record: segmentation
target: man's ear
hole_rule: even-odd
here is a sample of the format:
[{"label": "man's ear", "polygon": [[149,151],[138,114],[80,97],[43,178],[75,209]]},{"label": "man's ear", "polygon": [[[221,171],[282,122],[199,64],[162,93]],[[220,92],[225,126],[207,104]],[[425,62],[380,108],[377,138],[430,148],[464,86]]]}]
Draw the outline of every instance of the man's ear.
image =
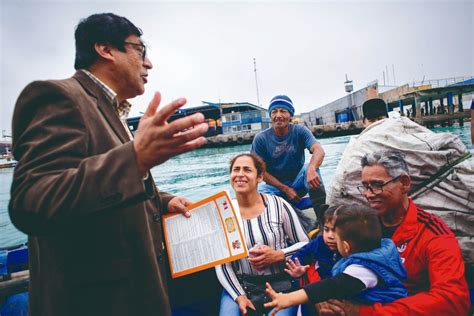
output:
[{"label": "man's ear", "polygon": [[95,49],[98,55],[103,58],[109,60],[113,60],[114,58],[113,54],[112,53],[111,46],[107,44],[102,44],[96,43],[94,46]]},{"label": "man's ear", "polygon": [[367,118],[365,117],[363,117],[363,120],[362,120],[364,128],[367,128],[370,124],[371,126],[371,124]]},{"label": "man's ear", "polygon": [[403,194],[404,193],[408,193],[410,189],[411,185],[411,178],[407,175],[401,175],[399,179],[399,181],[402,185]]}]

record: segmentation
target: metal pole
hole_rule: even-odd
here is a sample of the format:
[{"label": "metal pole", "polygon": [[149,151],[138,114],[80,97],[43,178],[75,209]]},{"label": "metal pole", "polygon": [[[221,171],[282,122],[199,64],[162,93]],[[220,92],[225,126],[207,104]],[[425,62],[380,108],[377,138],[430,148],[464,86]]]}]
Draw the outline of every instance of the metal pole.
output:
[{"label": "metal pole", "polygon": [[395,75],[394,64],[392,64],[392,68],[393,80],[393,84],[396,85]]},{"label": "metal pole", "polygon": [[257,99],[257,105],[260,106],[259,95],[258,82],[257,75],[256,60],[257,59],[253,58],[254,64],[254,69],[256,85]]}]

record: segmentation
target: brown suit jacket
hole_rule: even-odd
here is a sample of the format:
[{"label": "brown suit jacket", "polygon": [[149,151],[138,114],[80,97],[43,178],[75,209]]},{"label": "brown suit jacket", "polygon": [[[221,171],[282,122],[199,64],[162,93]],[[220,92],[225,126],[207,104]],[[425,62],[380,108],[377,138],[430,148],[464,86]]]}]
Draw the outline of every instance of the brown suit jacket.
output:
[{"label": "brown suit jacket", "polygon": [[138,170],[133,146],[105,94],[85,73],[78,71],[73,77],[65,80],[33,82],[24,89],[17,102],[13,119],[14,156],[18,161],[13,180],[9,210],[12,222],[22,231],[29,235],[30,267],[30,315],[169,315],[170,311],[165,272],[165,252],[162,240],[161,212],[165,211],[171,195],[158,192],[151,176],[145,182]]}]

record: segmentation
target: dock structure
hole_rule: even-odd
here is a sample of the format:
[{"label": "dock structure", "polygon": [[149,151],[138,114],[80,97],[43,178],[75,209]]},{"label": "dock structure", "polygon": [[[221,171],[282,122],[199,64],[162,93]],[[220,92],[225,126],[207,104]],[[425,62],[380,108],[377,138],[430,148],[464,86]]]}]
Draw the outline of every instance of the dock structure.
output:
[{"label": "dock structure", "polygon": [[[377,80],[370,82],[363,88],[356,91],[352,91],[352,81],[345,79],[347,95],[325,105],[317,107],[313,110],[294,117],[293,123],[306,125],[317,138],[332,137],[359,134],[363,129],[362,118],[363,120],[362,104],[369,99],[381,98],[386,101],[390,116],[392,111],[402,116],[407,116],[416,122],[429,128],[439,125],[448,126],[457,122],[461,125],[470,118],[471,111],[464,111],[464,105],[468,108],[473,99],[474,87],[474,76],[470,76],[426,81],[398,86],[379,86]],[[209,129],[206,135],[208,142],[205,146],[210,147],[228,146],[251,143],[258,132],[270,127],[270,119],[266,108],[246,102],[223,102],[216,103],[203,101],[203,105],[179,110],[170,117],[171,121],[199,112],[203,113],[209,125]],[[130,128],[133,134],[138,126],[140,117],[127,119]],[[347,88],[348,82],[351,89]]]},{"label": "dock structure", "polygon": [[405,115],[411,117],[417,122],[430,128],[436,125],[452,125],[456,120],[462,125],[464,121],[470,117],[470,111],[464,111],[465,104],[469,104],[473,101],[474,83],[474,77],[462,77],[434,80],[430,80],[419,83],[415,83],[411,86],[407,84],[379,94],[387,103],[389,108],[398,111],[401,115]]},{"label": "dock structure", "polygon": [[422,116],[413,118],[411,119],[421,125],[425,126],[429,128],[432,128],[436,126],[451,126],[458,121],[459,126],[463,126],[465,121],[469,121],[471,116],[471,111],[462,111],[449,114],[438,114]]},{"label": "dock structure", "polygon": [[[301,115],[307,125],[325,125],[362,120],[362,104],[367,100],[374,98],[381,98],[385,100],[389,111],[395,111],[404,116],[409,116],[421,124],[431,127],[438,125],[450,124],[455,121],[462,120],[468,118],[470,114],[454,114],[458,112],[466,112],[463,107],[472,101],[474,89],[474,76],[461,77],[431,80],[398,86],[379,86],[377,79],[369,83],[363,88],[350,93],[345,96]],[[429,119],[425,116],[434,116]]]},{"label": "dock structure", "polygon": [[[345,123],[329,124],[321,125],[307,126],[317,139],[341,136],[359,134],[363,129],[362,121],[353,121],[355,122]],[[250,144],[258,132],[251,132],[249,133],[238,133],[223,135],[219,135],[211,137],[207,137],[208,142],[203,147],[221,147],[245,144]]]}]

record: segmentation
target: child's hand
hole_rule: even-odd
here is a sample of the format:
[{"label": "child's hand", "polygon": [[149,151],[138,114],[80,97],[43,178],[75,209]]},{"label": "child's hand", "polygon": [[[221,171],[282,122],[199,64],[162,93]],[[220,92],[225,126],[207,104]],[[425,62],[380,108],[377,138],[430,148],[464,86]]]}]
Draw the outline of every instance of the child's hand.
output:
[{"label": "child's hand", "polygon": [[272,307],[273,308],[270,313],[269,316],[274,316],[279,310],[292,306],[288,304],[290,303],[288,299],[286,297],[290,294],[276,293],[268,282],[266,284],[266,293],[268,297],[272,299],[272,301],[264,304],[264,308],[268,308]]},{"label": "child's hand", "polygon": [[264,308],[273,308],[268,316],[273,316],[279,311],[283,309],[287,308],[291,306],[296,306],[308,302],[309,299],[305,291],[302,289],[292,292],[286,294],[280,293],[276,293],[271,286],[267,281],[266,286],[266,295],[273,300],[272,301],[264,304]]},{"label": "child's hand", "polygon": [[297,257],[294,262],[290,259],[287,260],[286,265],[287,269],[285,269],[285,273],[286,271],[290,276],[294,278],[298,278],[304,275],[309,268],[309,265],[302,266]]}]

